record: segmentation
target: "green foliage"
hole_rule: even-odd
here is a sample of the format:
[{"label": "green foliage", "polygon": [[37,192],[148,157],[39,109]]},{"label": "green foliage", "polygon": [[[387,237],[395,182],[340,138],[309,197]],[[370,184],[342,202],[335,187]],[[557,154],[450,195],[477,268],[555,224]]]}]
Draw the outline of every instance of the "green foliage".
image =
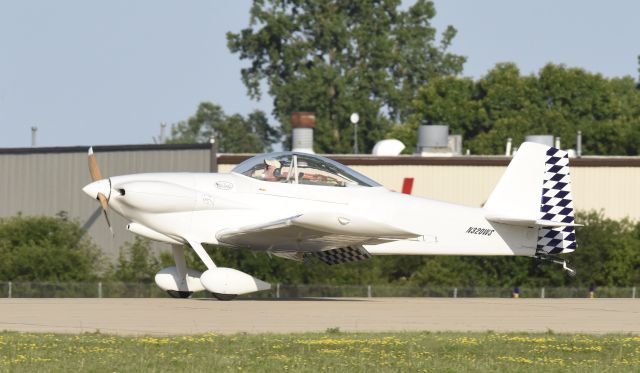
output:
[{"label": "green foliage", "polygon": [[626,286],[640,284],[640,222],[635,222],[625,219],[618,221],[604,218],[602,213],[592,212],[586,214],[579,214],[576,220],[586,225],[584,228],[578,228],[577,237],[579,247],[571,257],[575,260],[573,262],[579,268],[584,268],[581,273],[580,280],[584,285],[593,284],[599,286]]},{"label": "green foliage", "polygon": [[0,280],[25,281],[45,281],[49,282],[66,281],[83,281],[94,280],[102,269],[102,259],[99,252],[78,222],[68,218],[66,213],[62,212],[55,217],[35,216],[24,216],[20,215],[10,218],[0,219],[0,272]]},{"label": "green foliage", "polygon": [[250,27],[227,35],[229,49],[243,60],[248,60],[251,64],[240,72],[250,97],[259,98],[261,94],[260,83],[265,80],[274,99],[274,114],[284,126],[285,133],[290,134],[290,113],[297,111],[311,111],[316,113],[317,122],[314,145],[317,151],[329,153],[347,153],[352,149],[353,128],[348,118],[353,111],[360,114],[359,148],[368,152],[378,140],[383,138],[393,120],[404,121],[414,110],[411,103],[419,87],[439,76],[455,75],[461,72],[465,58],[447,52],[457,30],[449,26],[436,43],[437,31],[430,23],[436,13],[433,2],[419,0],[405,11],[399,10],[401,0],[366,1],[292,0],[255,0],[251,10]]},{"label": "green foliage", "polygon": [[281,138],[280,131],[269,124],[266,114],[260,110],[256,110],[249,114],[246,118],[239,114],[226,115],[220,106],[209,102],[204,102],[199,105],[195,114],[186,121],[180,122],[172,126],[171,133],[168,143],[204,143],[209,142],[211,136],[215,136],[218,143],[218,151],[228,153],[259,153],[271,150],[273,144],[278,142]]},{"label": "green foliage", "polygon": [[[588,73],[582,69],[549,64],[542,68],[537,75],[522,76],[514,63],[502,63],[497,65],[477,82],[467,78],[444,77],[433,79],[430,83],[420,88],[414,104],[415,112],[410,121],[413,127],[423,123],[432,124],[449,124],[452,133],[464,135],[465,145],[475,154],[503,154],[506,139],[512,137],[515,144],[521,143],[528,134],[550,134],[561,137],[563,149],[574,147],[577,130],[583,131],[583,154],[620,155],[637,155],[640,148],[640,91],[631,77],[605,79],[601,74]],[[416,131],[407,131],[407,144],[415,144]]]},{"label": "green foliage", "polygon": [[159,261],[150,250],[149,243],[147,239],[135,236],[134,242],[126,245],[121,249],[114,269],[108,278],[112,280],[124,282],[152,282],[155,275],[160,269]]}]

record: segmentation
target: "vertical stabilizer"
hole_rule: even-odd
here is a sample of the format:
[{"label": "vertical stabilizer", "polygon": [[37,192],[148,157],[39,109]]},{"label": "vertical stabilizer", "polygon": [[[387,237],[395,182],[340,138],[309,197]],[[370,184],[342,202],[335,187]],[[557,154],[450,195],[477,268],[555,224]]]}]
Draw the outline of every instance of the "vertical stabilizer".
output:
[{"label": "vertical stabilizer", "polygon": [[576,247],[573,204],[571,188],[568,153],[558,149],[535,143],[523,143],[486,203],[484,207],[492,221],[501,222],[507,224],[526,225],[538,227],[538,236],[536,252],[544,254],[554,254],[574,251]]}]

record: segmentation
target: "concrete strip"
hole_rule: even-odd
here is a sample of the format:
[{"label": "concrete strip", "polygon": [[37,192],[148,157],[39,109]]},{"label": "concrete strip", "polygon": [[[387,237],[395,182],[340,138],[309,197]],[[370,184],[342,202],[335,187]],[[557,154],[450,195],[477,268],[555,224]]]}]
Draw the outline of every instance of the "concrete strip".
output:
[{"label": "concrete strip", "polygon": [[344,331],[460,331],[545,332],[549,330],[564,333],[640,333],[640,300],[626,299],[561,299],[423,298],[325,299],[285,300],[237,300],[229,302],[193,299],[18,299],[0,299],[0,330],[72,333],[96,332],[124,335],[174,335],[212,332],[225,334],[242,332],[255,333],[277,333],[322,331],[337,327]]}]

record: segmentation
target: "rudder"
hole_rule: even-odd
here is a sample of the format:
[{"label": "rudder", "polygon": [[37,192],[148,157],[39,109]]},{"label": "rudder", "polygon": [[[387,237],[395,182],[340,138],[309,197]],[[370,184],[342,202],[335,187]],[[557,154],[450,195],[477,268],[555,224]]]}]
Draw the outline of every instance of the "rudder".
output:
[{"label": "rudder", "polygon": [[[542,195],[540,207],[541,219],[556,222],[571,224],[575,223],[569,166],[569,160],[567,152],[551,147],[546,152],[544,183],[542,189]],[[538,232],[538,238],[536,251],[540,253],[553,254],[572,252],[576,249],[577,245],[574,226],[551,228],[540,228]]]}]

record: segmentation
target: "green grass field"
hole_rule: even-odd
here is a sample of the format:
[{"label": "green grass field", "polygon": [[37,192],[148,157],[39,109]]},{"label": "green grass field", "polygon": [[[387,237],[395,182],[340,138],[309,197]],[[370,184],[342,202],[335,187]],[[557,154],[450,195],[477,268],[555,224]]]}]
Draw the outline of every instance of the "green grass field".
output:
[{"label": "green grass field", "polygon": [[23,372],[49,372],[98,371],[102,372],[179,371],[249,371],[254,372],[305,371],[360,372],[379,371],[494,372],[515,371],[640,372],[640,336],[622,335],[561,335],[550,333],[543,334],[463,333],[345,333],[329,329],[326,333],[290,334],[233,335],[229,336],[210,334],[191,336],[159,337],[118,337],[96,333],[77,335],[0,332],[0,371]]}]

